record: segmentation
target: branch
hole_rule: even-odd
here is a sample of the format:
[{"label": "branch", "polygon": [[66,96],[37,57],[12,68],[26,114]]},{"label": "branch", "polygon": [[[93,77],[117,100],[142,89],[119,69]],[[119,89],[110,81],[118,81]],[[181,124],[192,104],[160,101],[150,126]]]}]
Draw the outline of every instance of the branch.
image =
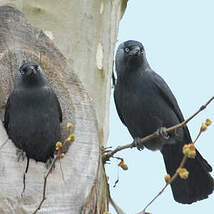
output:
[{"label": "branch", "polygon": [[143,210],[144,211],[142,211],[136,214],[146,214],[145,210],[160,196],[165,190],[169,184],[170,183],[166,183],[165,185],[157,195],[149,202]]},{"label": "branch", "polygon": [[[62,145],[62,143],[58,141],[56,144],[56,150],[58,150],[58,152],[56,156],[51,164],[51,165],[44,179],[43,190],[43,196],[41,201],[39,205],[33,213],[34,214],[36,214],[41,208],[46,199],[46,191],[47,181],[48,177],[54,168],[55,166],[56,161],[59,159],[59,160],[64,157],[64,152],[63,152],[67,145],[73,142],[74,142],[75,138],[73,134],[72,136],[70,133],[72,128],[72,124],[70,123],[68,123],[67,126],[67,135],[68,135],[66,139]],[[63,174],[62,172],[63,180],[64,178]]]},{"label": "branch", "polygon": [[56,157],[54,159],[44,179],[43,190],[43,197],[39,205],[35,211],[32,213],[35,214],[39,211],[43,204],[46,199],[46,190],[47,180],[49,175],[53,169],[57,160],[58,159],[60,158],[59,153],[58,153]]},{"label": "branch", "polygon": [[[178,124],[173,126],[166,129],[166,132],[169,133],[179,128],[183,127],[191,120],[208,106],[214,99],[214,97],[211,97],[206,103],[200,107],[198,111],[194,113],[194,114],[184,121]],[[135,147],[137,146],[133,143],[129,144],[127,144],[123,146],[119,146],[114,150],[107,153],[103,155],[103,161],[104,163],[110,159],[116,153],[122,150]],[[140,145],[142,145],[142,147],[144,143],[154,138],[159,137],[159,135],[155,132],[145,137],[140,139]]]},{"label": "branch", "polygon": [[[172,177],[165,185],[157,195],[149,202],[141,212],[137,213],[138,214],[146,214],[146,209],[161,195],[165,190],[168,186],[170,184],[177,178],[179,174],[177,170],[176,171]],[[185,154],[178,168],[183,168],[185,163],[188,158]],[[197,143],[195,142],[197,141],[204,130],[201,129],[203,128],[201,128],[196,138],[192,143],[193,144]]]}]

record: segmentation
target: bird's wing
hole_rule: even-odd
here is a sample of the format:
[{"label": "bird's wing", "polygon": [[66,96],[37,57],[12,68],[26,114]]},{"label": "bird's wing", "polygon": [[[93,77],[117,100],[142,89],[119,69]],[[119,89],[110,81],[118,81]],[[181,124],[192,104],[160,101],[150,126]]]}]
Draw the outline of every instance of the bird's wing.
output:
[{"label": "bird's wing", "polygon": [[59,116],[60,122],[62,122],[62,110],[58,99],[55,93],[53,94],[55,94],[55,98],[57,103],[57,105]]},{"label": "bird's wing", "polygon": [[179,107],[175,97],[167,84],[158,74],[152,71],[151,70],[152,74],[152,79],[154,84],[157,88],[161,96],[171,108],[172,108],[174,112],[177,116],[180,122],[184,121],[184,118],[182,113]]},{"label": "bird's wing", "polygon": [[121,112],[120,108],[118,104],[119,94],[118,96],[117,84],[115,87],[114,94],[114,98],[115,104],[119,117],[124,125],[126,125]]},{"label": "bird's wing", "polygon": [[[174,96],[172,92],[164,80],[156,73],[152,71],[153,79],[154,84],[158,89],[162,97],[166,101],[168,105],[170,105],[173,110],[177,116],[180,122],[183,122],[184,120],[183,114],[182,113]],[[196,158],[205,166],[208,171],[212,171],[212,168],[207,161],[203,158],[201,154],[196,150],[197,154]],[[183,128],[185,132],[185,134],[190,144],[192,142],[191,137],[188,129],[187,126],[184,126]],[[184,142],[183,142],[184,144],[186,143]]]},{"label": "bird's wing", "polygon": [[56,102],[59,115],[60,122],[62,122],[62,110],[58,99],[53,89],[51,88],[50,87],[51,93],[52,94],[53,94],[54,101]]}]

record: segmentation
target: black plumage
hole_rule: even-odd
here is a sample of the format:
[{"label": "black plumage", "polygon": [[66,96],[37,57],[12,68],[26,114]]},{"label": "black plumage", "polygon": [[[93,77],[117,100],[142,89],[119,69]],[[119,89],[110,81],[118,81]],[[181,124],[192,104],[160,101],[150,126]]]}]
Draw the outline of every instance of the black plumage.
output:
[{"label": "black plumage", "polygon": [[19,69],[19,72],[16,74],[14,82],[14,89],[8,99],[5,111],[4,121],[4,125],[10,138],[19,150],[24,151],[28,159],[31,158],[37,161],[46,162],[54,156],[57,141],[60,140],[61,135],[60,132],[60,123],[62,120],[62,111],[57,97],[54,91],[48,85],[48,81],[40,66],[35,63],[31,62],[23,64]]},{"label": "black plumage", "polygon": [[[116,62],[117,82],[115,87],[114,96],[116,106],[118,114],[121,120],[127,127],[133,138],[144,137],[156,131],[161,127],[170,127],[183,121],[184,119],[176,100],[170,89],[163,79],[156,73],[152,70],[146,58],[144,47],[140,42],[129,40],[119,45],[116,55]],[[188,159],[185,165],[190,174],[187,180],[177,178],[171,185],[174,198],[177,202],[188,204],[207,198],[213,191],[214,187],[214,183],[213,179],[209,173],[212,169],[205,159],[197,152],[195,159]],[[173,175],[178,167],[183,157],[182,150],[183,145],[191,143],[192,141],[187,127],[175,130],[177,131],[169,134],[169,139],[157,138],[145,143],[145,145],[148,149],[155,150],[160,150],[163,156],[167,172],[171,175]]]}]

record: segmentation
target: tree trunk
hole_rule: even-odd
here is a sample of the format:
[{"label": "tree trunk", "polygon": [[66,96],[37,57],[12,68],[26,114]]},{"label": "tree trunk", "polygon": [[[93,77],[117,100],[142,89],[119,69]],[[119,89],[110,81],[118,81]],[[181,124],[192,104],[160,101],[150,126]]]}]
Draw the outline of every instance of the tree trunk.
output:
[{"label": "tree trunk", "polygon": [[[97,1],[75,0],[71,1],[65,0],[58,1],[46,0],[25,0],[9,1],[5,0],[0,3],[11,5],[0,7],[0,100],[1,118],[3,118],[4,107],[9,94],[12,90],[14,76],[23,61],[34,61],[39,63],[48,77],[50,86],[55,90],[60,101],[63,111],[62,136],[66,138],[66,122],[72,122],[74,126],[73,131],[77,140],[71,145],[65,156],[61,161],[63,177],[58,162],[54,170],[48,178],[47,191],[47,197],[39,213],[105,213],[108,209],[108,188],[104,170],[100,155],[100,146],[105,145],[108,135],[109,99],[111,84],[111,75],[113,67],[113,58],[119,23],[127,4],[126,0],[107,1],[103,0]],[[0,213],[21,213],[33,213],[42,199],[44,176],[47,171],[42,163],[31,160],[29,170],[26,179],[26,189],[22,198],[21,194],[23,186],[22,180],[26,162],[16,162],[16,149],[14,145],[8,138],[2,125],[0,123]]]}]

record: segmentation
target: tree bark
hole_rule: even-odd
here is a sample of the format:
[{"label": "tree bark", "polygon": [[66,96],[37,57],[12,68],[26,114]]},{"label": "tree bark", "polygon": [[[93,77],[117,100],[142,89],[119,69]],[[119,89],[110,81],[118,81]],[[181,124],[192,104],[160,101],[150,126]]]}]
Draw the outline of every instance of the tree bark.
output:
[{"label": "tree bark", "polygon": [[[74,126],[73,130],[77,140],[72,144],[61,163],[64,176],[63,180],[58,161],[55,168],[48,178],[47,197],[39,213],[105,213],[108,209],[108,187],[100,154],[100,146],[105,145],[108,137],[109,98],[111,86],[111,75],[113,64],[114,50],[120,19],[125,11],[127,0],[107,1],[103,0],[97,1],[76,0],[72,1],[33,0],[5,1],[0,4],[8,4],[13,7],[4,6],[0,8],[0,68],[1,72],[0,83],[0,106],[2,118],[7,98],[13,87],[13,78],[19,67],[24,61],[35,61],[39,63],[48,77],[50,86],[55,90],[60,101],[63,111],[62,135],[64,140],[66,133],[66,122],[72,122]],[[22,179],[26,163],[16,161],[16,149],[14,145],[8,138],[2,125],[0,125],[0,213],[32,213],[37,207],[42,198],[43,184],[46,171],[44,164],[30,160],[29,170],[26,178],[26,190],[24,196],[20,196],[22,189]],[[31,21],[28,21],[25,16]]]}]

